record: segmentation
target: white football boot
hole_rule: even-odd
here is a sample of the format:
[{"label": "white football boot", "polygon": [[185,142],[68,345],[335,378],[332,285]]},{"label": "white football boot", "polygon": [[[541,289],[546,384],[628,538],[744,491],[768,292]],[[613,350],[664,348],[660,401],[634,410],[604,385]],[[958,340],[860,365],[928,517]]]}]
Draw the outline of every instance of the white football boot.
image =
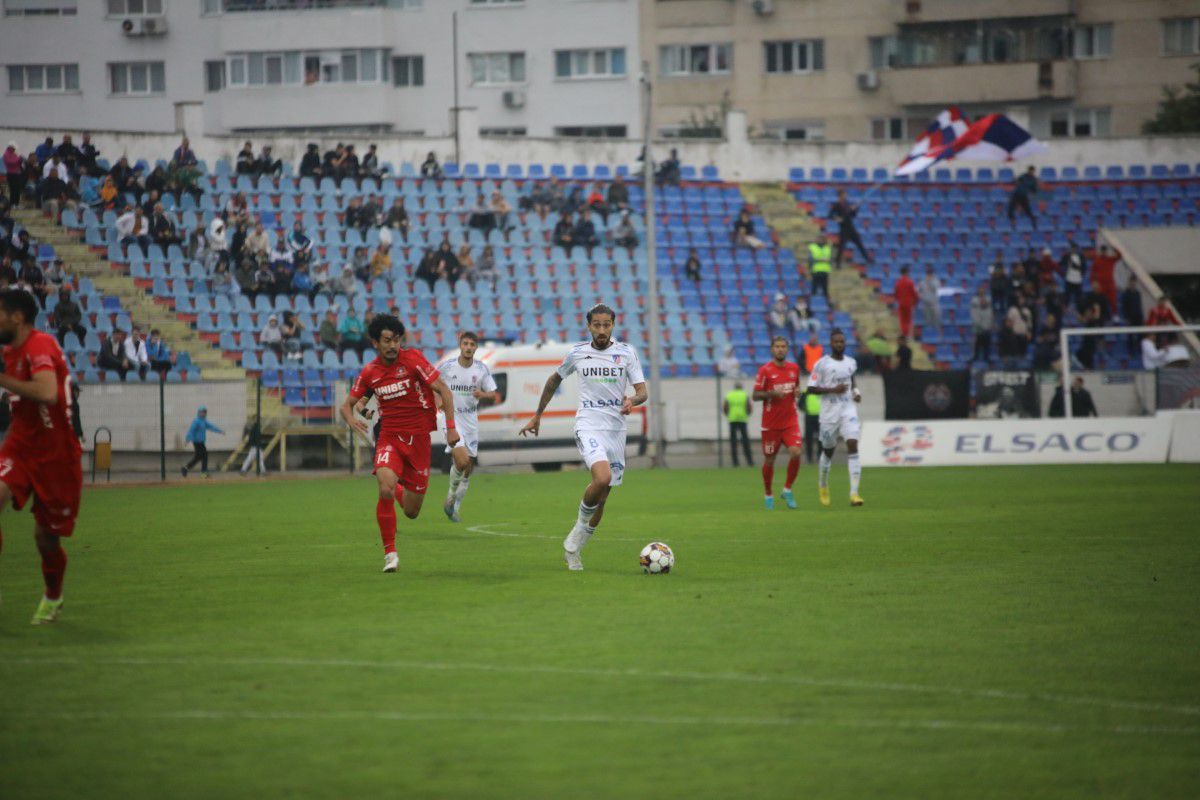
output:
[{"label": "white football boot", "polygon": [[394,552],[385,554],[385,563],[382,572],[387,573],[393,573],[397,572],[399,565],[398,553]]}]

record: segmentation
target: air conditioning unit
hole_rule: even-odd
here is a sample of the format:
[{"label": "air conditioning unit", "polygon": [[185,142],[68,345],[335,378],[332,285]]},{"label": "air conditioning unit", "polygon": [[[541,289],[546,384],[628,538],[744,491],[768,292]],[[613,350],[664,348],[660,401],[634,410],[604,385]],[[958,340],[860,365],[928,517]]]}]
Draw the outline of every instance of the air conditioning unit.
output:
[{"label": "air conditioning unit", "polygon": [[880,85],[880,76],[878,71],[874,70],[868,70],[857,74],[857,86],[862,91],[874,91],[879,89]]},{"label": "air conditioning unit", "polygon": [[768,16],[774,13],[774,0],[751,0],[751,5],[755,13],[760,16]]},{"label": "air conditioning unit", "polygon": [[126,36],[135,37],[165,35],[168,29],[166,16],[144,16],[142,17],[126,17],[121,24],[122,31]]},{"label": "air conditioning unit", "polygon": [[502,100],[505,107],[513,109],[523,108],[526,103],[526,92],[519,90],[511,90],[503,92]]}]

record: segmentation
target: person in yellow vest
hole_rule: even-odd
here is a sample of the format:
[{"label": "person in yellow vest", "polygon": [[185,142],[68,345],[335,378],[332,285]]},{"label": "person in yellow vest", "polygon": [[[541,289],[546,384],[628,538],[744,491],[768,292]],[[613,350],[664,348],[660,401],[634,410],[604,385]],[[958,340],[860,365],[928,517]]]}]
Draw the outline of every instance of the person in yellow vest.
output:
[{"label": "person in yellow vest", "polygon": [[828,280],[831,267],[832,249],[828,242],[826,235],[822,232],[818,236],[817,241],[809,244],[809,264],[812,284],[811,295],[814,297],[820,294],[828,298]]},{"label": "person in yellow vest", "polygon": [[807,462],[811,464],[815,463],[813,450],[818,440],[819,432],[820,396],[806,392],[804,401],[805,417],[805,455]]},{"label": "person in yellow vest", "polygon": [[724,399],[723,410],[729,424],[729,435],[731,447],[733,466],[739,466],[738,453],[738,440],[740,436],[744,455],[748,465],[753,466],[748,433],[748,419],[753,410],[752,402],[749,395],[744,389],[742,383],[739,381],[734,383],[734,388],[726,394]]}]

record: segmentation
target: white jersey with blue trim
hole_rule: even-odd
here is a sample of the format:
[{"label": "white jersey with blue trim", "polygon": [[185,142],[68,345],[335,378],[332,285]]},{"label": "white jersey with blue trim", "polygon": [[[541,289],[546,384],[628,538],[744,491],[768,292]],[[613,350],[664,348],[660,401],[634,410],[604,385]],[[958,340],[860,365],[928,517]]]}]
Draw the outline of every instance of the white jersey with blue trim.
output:
[{"label": "white jersey with blue trim", "polygon": [[829,424],[850,416],[857,418],[857,408],[853,399],[852,380],[857,370],[857,363],[854,358],[844,355],[842,359],[836,359],[831,356],[824,356],[816,362],[809,379],[809,385],[819,388],[833,388],[841,384],[846,385],[846,391],[839,394],[821,394],[820,423]]},{"label": "white jersey with blue trim", "polygon": [[638,354],[631,345],[613,339],[604,350],[597,350],[590,340],[574,345],[557,370],[557,374],[564,379],[573,373],[579,375],[579,407],[576,415],[575,430],[610,431],[622,431],[626,429],[626,420],[621,410],[628,386],[645,382]]},{"label": "white jersey with blue trim", "polygon": [[477,437],[479,428],[478,419],[478,408],[479,402],[474,396],[474,391],[493,392],[497,390],[497,386],[489,368],[478,359],[474,359],[469,367],[463,367],[457,356],[440,362],[437,367],[443,381],[453,393],[454,399],[456,428],[463,435],[471,434]]}]

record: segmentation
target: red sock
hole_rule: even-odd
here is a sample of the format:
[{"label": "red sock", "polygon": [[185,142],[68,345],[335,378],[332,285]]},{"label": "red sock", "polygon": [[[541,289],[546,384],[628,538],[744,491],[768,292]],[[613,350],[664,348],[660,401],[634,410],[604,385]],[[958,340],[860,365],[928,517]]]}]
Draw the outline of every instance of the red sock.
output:
[{"label": "red sock", "polygon": [[42,569],[44,581],[46,587],[45,596],[52,600],[61,599],[67,563],[67,554],[61,546],[56,546],[54,550],[49,553],[42,553]]},{"label": "red sock", "polygon": [[395,540],[396,536],[396,512],[393,500],[380,498],[377,503],[376,516],[385,553],[392,553],[396,552]]},{"label": "red sock", "polygon": [[788,462],[786,474],[785,489],[790,490],[797,476],[800,466],[800,459],[797,457],[793,457]]},{"label": "red sock", "polygon": [[773,463],[768,462],[764,462],[762,466],[762,473],[766,496],[772,496],[772,488],[774,469]]}]

